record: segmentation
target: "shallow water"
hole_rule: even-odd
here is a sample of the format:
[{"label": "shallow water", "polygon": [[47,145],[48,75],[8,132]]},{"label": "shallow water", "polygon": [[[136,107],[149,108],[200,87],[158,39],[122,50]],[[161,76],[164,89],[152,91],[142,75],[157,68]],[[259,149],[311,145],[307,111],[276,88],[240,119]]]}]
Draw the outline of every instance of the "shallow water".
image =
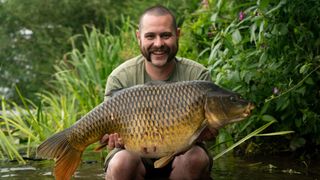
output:
[{"label": "shallow water", "polygon": [[212,174],[213,179],[220,180],[230,180],[234,179],[249,180],[253,179],[254,180],[258,179],[263,180],[320,180],[320,164],[317,160],[309,164],[283,157],[266,156],[264,157],[256,157],[252,159],[247,159],[231,157],[222,157],[216,161],[215,161],[213,169]]},{"label": "shallow water", "polygon": [[[262,157],[251,159],[243,159],[238,157],[224,156],[214,162],[214,165],[212,171],[212,178],[216,180],[235,180],[239,179],[244,180],[258,179],[265,180],[269,179],[272,180],[320,180],[320,164],[317,160],[308,165],[305,163],[281,157]],[[28,161],[26,165],[20,165],[16,162],[0,162],[0,179],[22,179],[26,180],[33,179],[54,179],[52,173],[53,161]],[[99,154],[87,155],[84,156],[84,161],[78,169],[75,175],[75,179],[88,179],[92,180],[104,178],[103,167],[103,160],[101,160]]]}]

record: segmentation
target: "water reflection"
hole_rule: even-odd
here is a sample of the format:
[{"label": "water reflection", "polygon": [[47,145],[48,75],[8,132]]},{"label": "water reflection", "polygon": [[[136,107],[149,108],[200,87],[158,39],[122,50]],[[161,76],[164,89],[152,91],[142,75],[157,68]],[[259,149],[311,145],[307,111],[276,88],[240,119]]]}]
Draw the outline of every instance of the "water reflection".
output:
[{"label": "water reflection", "polygon": [[[281,157],[271,157],[273,158],[262,157],[251,159],[244,159],[228,156],[224,156],[214,162],[214,166],[212,172],[213,179],[218,180],[252,180],[260,179],[267,180],[320,180],[320,165],[317,161],[313,162],[308,166],[301,162],[283,158]],[[27,165],[20,165],[16,162],[0,162],[0,179],[45,179],[54,179],[52,175],[53,161],[28,161]],[[75,179],[88,179],[92,180],[104,178],[103,167],[101,156],[95,153],[92,155],[84,155],[84,161],[76,172]]]},{"label": "water reflection", "polygon": [[314,180],[320,180],[320,163],[317,161],[312,162],[309,167],[304,163],[287,158],[281,157],[256,157],[252,159],[243,159],[230,156],[225,156],[215,161],[213,169],[212,174],[213,179],[218,180],[231,180],[235,179],[248,180],[254,179],[269,180]]}]

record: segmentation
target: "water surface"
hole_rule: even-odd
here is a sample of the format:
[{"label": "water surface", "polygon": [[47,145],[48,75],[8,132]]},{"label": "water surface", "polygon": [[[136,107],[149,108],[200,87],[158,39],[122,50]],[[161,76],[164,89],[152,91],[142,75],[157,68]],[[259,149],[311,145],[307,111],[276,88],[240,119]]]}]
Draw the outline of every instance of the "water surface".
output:
[{"label": "water surface", "polygon": [[[244,159],[239,157],[225,156],[215,161],[212,171],[212,178],[216,180],[261,180],[320,180],[320,163],[317,161],[305,163],[304,162],[282,157],[258,157],[251,159]],[[52,175],[53,161],[31,161],[24,165],[20,165],[16,162],[0,162],[0,179],[21,179],[26,180],[33,179],[31,180],[40,179],[54,179]],[[74,179],[88,179],[92,180],[99,179],[104,179],[103,164],[100,154],[95,153],[93,154],[86,154],[84,157],[84,161],[77,170]]]}]

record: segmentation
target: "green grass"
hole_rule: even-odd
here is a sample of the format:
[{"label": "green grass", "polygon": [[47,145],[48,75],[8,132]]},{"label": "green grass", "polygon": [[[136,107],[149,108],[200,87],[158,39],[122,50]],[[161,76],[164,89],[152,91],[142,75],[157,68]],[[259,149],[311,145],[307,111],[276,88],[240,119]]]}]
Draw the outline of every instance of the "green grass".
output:
[{"label": "green grass", "polygon": [[104,97],[104,88],[108,74],[125,59],[132,58],[133,54],[137,54],[137,47],[134,35],[134,27],[129,19],[123,19],[123,26],[119,27],[120,35],[114,36],[107,32],[101,32],[94,28],[85,28],[85,36],[86,42],[84,43],[81,51],[76,47],[64,56],[64,60],[59,64],[55,66],[56,72],[54,75],[54,79],[50,84],[56,89],[51,92],[45,91],[37,93],[37,96],[40,100],[38,104],[24,98],[22,93],[16,88],[23,106],[19,106],[14,102],[10,102],[2,98],[1,102],[2,114],[0,117],[0,126],[1,130],[0,135],[0,158],[3,159],[17,160],[24,164],[23,156],[30,157],[35,157],[35,149],[40,142],[53,134],[71,126],[78,119],[89,111],[98,104],[102,102]]}]

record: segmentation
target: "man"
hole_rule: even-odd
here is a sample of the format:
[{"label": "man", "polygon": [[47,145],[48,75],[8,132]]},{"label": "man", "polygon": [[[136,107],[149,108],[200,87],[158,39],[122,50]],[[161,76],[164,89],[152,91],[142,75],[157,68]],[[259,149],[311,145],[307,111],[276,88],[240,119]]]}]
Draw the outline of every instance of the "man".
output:
[{"label": "man", "polygon": [[[139,29],[136,33],[142,55],[129,60],[124,63],[114,70],[108,78],[106,86],[106,92],[145,83],[156,80],[167,81],[202,80],[211,80],[209,72],[201,65],[193,61],[182,58],[177,58],[176,56],[178,49],[178,43],[180,31],[176,24],[175,18],[171,12],[166,8],[162,6],[157,6],[147,9],[140,18]],[[146,159],[141,157],[122,148],[121,138],[115,131],[115,134],[105,135],[100,142],[108,142],[108,148],[112,150],[106,159],[106,179],[117,179],[121,180],[130,179],[142,179],[150,177],[164,177],[172,179],[210,179],[210,170],[212,166],[212,159],[208,154],[205,148],[200,145],[195,145],[185,153],[176,156],[173,161],[163,168],[155,169],[153,166],[154,159]],[[215,129],[210,130],[206,129],[200,136],[201,139],[209,139],[215,136],[217,132]]]}]

